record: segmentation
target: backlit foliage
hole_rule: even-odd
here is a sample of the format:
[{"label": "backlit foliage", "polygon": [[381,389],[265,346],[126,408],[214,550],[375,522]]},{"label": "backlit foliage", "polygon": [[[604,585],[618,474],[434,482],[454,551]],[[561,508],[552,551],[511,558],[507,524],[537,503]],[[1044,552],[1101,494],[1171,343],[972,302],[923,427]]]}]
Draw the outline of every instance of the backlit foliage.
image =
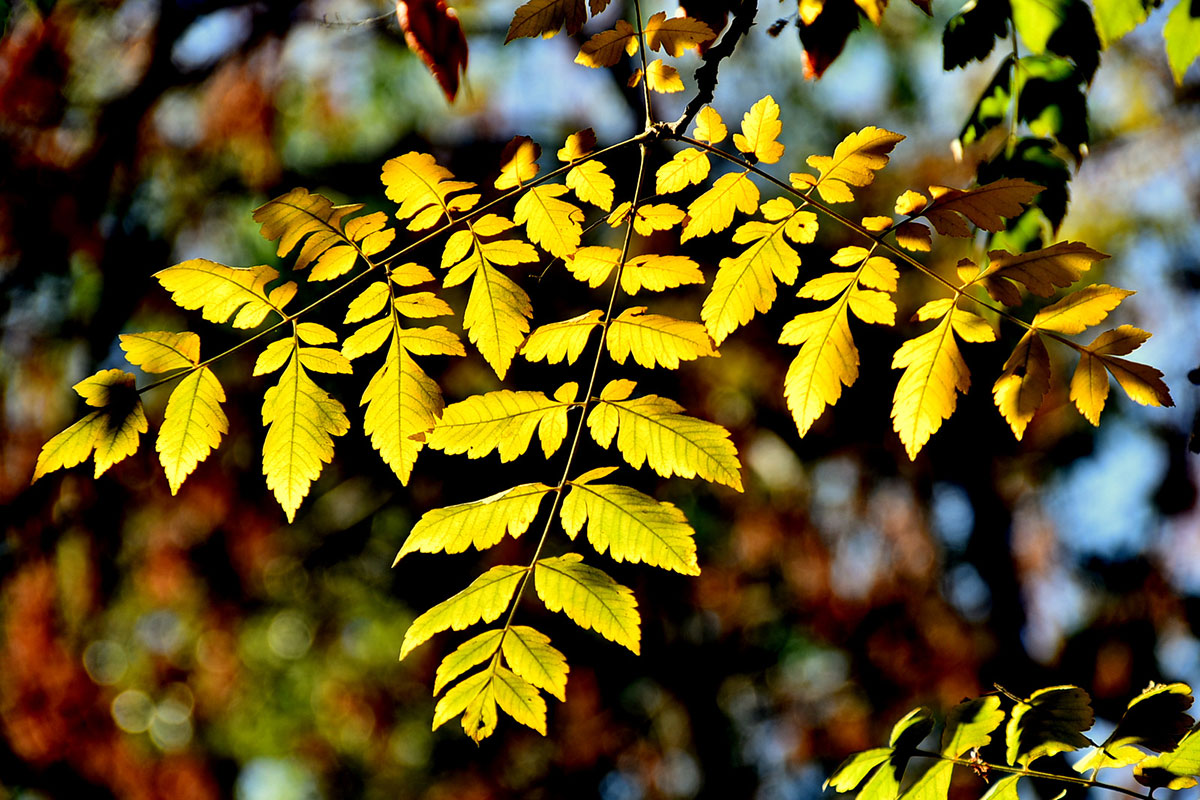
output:
[{"label": "backlit foliage", "polygon": [[[792,317],[771,335],[793,357],[780,389],[801,437],[858,381],[861,363],[855,337],[866,325],[894,327],[911,317],[918,330],[897,335],[891,363],[897,375],[890,413],[901,444],[914,460],[972,385],[963,348],[980,348],[1012,330],[1021,335],[993,382],[993,401],[1020,440],[1056,377],[1048,345],[1079,355],[1069,396],[1089,422],[1097,423],[1109,392],[1109,375],[1138,404],[1171,405],[1159,371],[1124,358],[1150,336],[1128,324],[1100,333],[1087,345],[1072,338],[1098,326],[1131,292],[1105,285],[1077,285],[1103,254],[1073,241],[961,260],[953,274],[914,258],[942,238],[1002,232],[1041,196],[1043,185],[1009,175],[968,188],[922,187],[855,221],[843,210],[859,200],[905,137],[871,125],[848,136],[829,153],[796,158],[784,150],[779,104],[768,94],[729,123],[707,104],[673,126],[650,122],[640,135],[599,150],[591,130],[575,133],[554,151],[561,166],[541,174],[541,146],[523,136],[511,141],[492,174],[462,181],[428,153],[410,152],[386,161],[380,176],[392,213],[368,212],[297,188],[254,211],[262,233],[292,265],[286,275],[267,265],[239,268],[194,258],[155,275],[175,303],[212,323],[259,331],[242,344],[258,349],[253,374],[272,377],[263,394],[262,472],[290,522],[345,434],[359,428],[402,484],[408,482],[423,448],[506,463],[536,449],[546,459],[565,451],[565,465],[544,478],[423,514],[395,558],[403,569],[423,555],[489,549],[510,536],[526,546],[527,560],[493,566],[414,620],[399,650],[402,659],[440,632],[474,630],[436,669],[434,727],[458,717],[472,739],[489,737],[503,714],[545,734],[547,709],[543,693],[564,699],[568,661],[544,633],[517,622],[521,603],[535,601],[637,654],[642,622],[634,594],[600,567],[605,557],[695,576],[701,570],[693,530],[681,509],[627,485],[633,469],[704,481],[736,492],[744,487],[737,447],[729,430],[692,414],[680,401],[639,389],[639,369],[678,369],[700,358],[718,358],[723,342],[781,302]],[[95,411],[45,444],[33,479],[94,457],[96,476],[135,452],[148,425],[139,393],[175,381],[156,446],[173,493],[214,450],[228,428],[223,390],[195,333],[154,331],[121,338],[129,363],[168,376],[138,390],[130,373],[106,369],[74,387]],[[631,57],[650,120],[649,92],[683,91],[680,71],[645,50],[670,58],[711,43],[715,32],[700,20],[659,13],[646,20],[619,20],[581,45],[577,63],[604,68]],[[891,745],[835,775],[834,786],[849,790],[869,776],[870,796],[894,794],[903,768],[902,753],[929,732],[929,717],[918,713],[898,726]],[[530,267],[561,269],[598,294],[569,319],[541,319],[523,285]],[[468,356],[459,329],[501,387],[448,403],[423,365],[427,359]],[[507,38],[578,32],[586,15],[582,2],[532,0],[517,10]],[[943,753],[952,759],[984,744],[1002,717],[994,697],[954,713]],[[1024,736],[1043,704],[1066,702],[1057,695],[1032,697],[1012,713],[1010,764],[1047,754],[1060,744]],[[517,357],[558,367],[561,377],[544,386],[501,388]],[[666,314],[657,294],[697,285],[708,287],[687,319]],[[332,395],[333,375],[370,375],[358,403]],[[825,258],[812,245],[830,224],[856,241]],[[605,159],[618,148],[638,152],[637,174],[616,175]],[[691,240],[734,245],[717,264],[702,262]],[[311,309],[335,305],[344,320],[339,331],[306,319]],[[905,274],[925,286],[924,302],[908,307],[897,291]],[[653,164],[648,143],[673,140],[680,148]],[[609,464],[584,472],[578,465],[585,447]],[[454,308],[439,292],[465,285],[465,307]],[[620,249],[591,241],[606,227],[623,237]],[[939,768],[921,779],[941,790],[950,772]],[[809,168],[776,176],[765,168],[802,163]],[[601,364],[627,377],[598,380]],[[552,536],[561,555],[544,551]]]},{"label": "backlit foliage", "polygon": [[[936,727],[929,709],[916,708],[893,726],[888,745],[851,755],[835,771],[825,784],[839,792],[854,793],[859,800],[946,800],[956,766],[965,775],[971,771],[988,783],[982,786],[976,781],[978,795],[989,800],[1017,800],[1022,780],[1029,784],[1034,777],[1070,786],[1094,787],[1137,797],[1150,797],[1155,789],[1181,789],[1195,786],[1200,778],[1200,739],[1188,711],[1193,704],[1192,688],[1184,683],[1152,684],[1130,701],[1112,733],[1102,742],[1094,742],[1086,734],[1096,721],[1087,692],[1076,686],[1048,686],[1021,698],[997,686],[998,692],[962,702],[948,713],[937,744],[921,747]],[[1038,759],[1079,751],[1087,752],[1072,764],[1077,775],[1049,773]],[[1133,779],[1148,790],[1143,794],[1113,782],[1106,770],[1131,767]]]}]

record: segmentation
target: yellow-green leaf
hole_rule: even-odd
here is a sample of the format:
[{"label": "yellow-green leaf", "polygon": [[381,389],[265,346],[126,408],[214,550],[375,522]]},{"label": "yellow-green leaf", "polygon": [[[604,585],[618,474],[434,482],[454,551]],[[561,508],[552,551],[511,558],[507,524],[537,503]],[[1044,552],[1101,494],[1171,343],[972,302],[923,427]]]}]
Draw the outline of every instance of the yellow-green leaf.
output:
[{"label": "yellow-green leaf", "polygon": [[[427,438],[428,445],[451,455],[465,453],[471,458],[480,458],[496,450],[503,462],[512,461],[527,450],[535,429],[544,426],[556,426],[555,419],[565,414],[572,404],[549,399],[542,392],[501,390],[473,396],[445,408],[441,419]],[[548,457],[553,454],[555,448],[544,454]]]},{"label": "yellow-green leaf", "polygon": [[[279,301],[285,294],[267,293],[266,286],[278,278],[278,271],[268,266],[234,268],[204,259],[192,259],[158,272],[153,275],[170,294],[176,304],[187,310],[201,310],[204,320],[223,324],[233,316],[232,326],[236,328],[252,328],[258,326],[272,310],[283,316],[282,307],[287,304]],[[291,286],[294,293],[295,284],[284,284]]]},{"label": "yellow-green leaf", "polygon": [[1027,426],[1040,406],[1050,386],[1050,366],[1049,355],[1041,338],[1035,331],[1029,331],[1023,337],[1005,363],[1001,374],[993,386],[994,400],[1001,414],[1009,424],[1018,441],[1022,439]]},{"label": "yellow-green leaf", "polygon": [[197,334],[189,332],[180,333],[159,331],[131,334],[123,334],[119,336],[120,345],[130,363],[149,373],[159,373],[193,366],[199,363],[200,339]]},{"label": "yellow-green leaf", "polygon": [[785,397],[800,435],[804,436],[827,407],[837,403],[843,386],[852,386],[858,376],[859,355],[850,331],[846,304],[840,302],[821,310],[798,315],[784,326],[779,339],[781,344],[800,345],[801,349],[791,364],[785,377]]},{"label": "yellow-green leaf", "polygon": [[1085,691],[1076,686],[1055,686],[1037,690],[1026,700],[1019,702],[1013,710],[1006,729],[1007,760],[1009,764],[1026,767],[1036,759],[1088,746],[1089,741],[1082,733],[1093,726],[1094,717],[1090,704],[1090,699]]},{"label": "yellow-green leaf", "polygon": [[767,95],[754,104],[743,117],[741,125],[742,132],[733,136],[733,143],[742,153],[752,154],[757,161],[769,164],[777,163],[784,153],[784,145],[777,140],[783,126],[779,119],[780,108],[771,95]]},{"label": "yellow-green leaf", "polygon": [[472,286],[463,320],[469,338],[492,367],[500,379],[504,378],[514,356],[529,330],[529,319],[533,313],[528,294],[517,284],[494,267],[475,248],[466,259],[455,266],[446,274],[445,285],[450,288],[473,276]]},{"label": "yellow-green leaf", "polygon": [[501,639],[504,634],[503,629],[494,629],[482,633],[465,642],[444,658],[437,668],[433,693],[435,697],[450,682],[471,668],[491,658],[501,646]]},{"label": "yellow-green leaf", "polygon": [[291,522],[310,486],[333,456],[333,436],[341,436],[350,429],[343,405],[314,383],[301,365],[299,355],[294,353],[277,384],[266,391],[262,409],[263,423],[269,426],[263,447],[263,470],[267,483]]},{"label": "yellow-green leaf", "polygon": [[690,185],[702,183],[708,176],[711,166],[708,157],[700,151],[693,148],[688,148],[676,153],[671,160],[660,166],[656,173],[656,193],[661,195],[680,191]]},{"label": "yellow-green leaf", "polygon": [[531,240],[555,257],[564,258],[578,249],[582,233],[583,212],[577,207],[558,198],[569,190],[562,184],[544,184],[528,189],[517,202],[514,209],[514,220],[519,224],[524,224]]},{"label": "yellow-green leaf", "polygon": [[942,738],[941,752],[949,758],[959,758],[972,749],[983,747],[991,742],[991,735],[1004,721],[1006,715],[1000,707],[1000,698],[996,695],[989,695],[960,703],[948,715]]},{"label": "yellow-green leaf", "polygon": [[1139,746],[1159,752],[1174,750],[1195,722],[1186,712],[1193,704],[1192,689],[1185,683],[1167,684],[1152,684],[1130,702],[1116,727],[1101,745],[1072,767],[1078,772],[1084,773],[1094,769],[1122,767],[1141,762],[1148,756]]},{"label": "yellow-green leaf", "polygon": [[724,230],[731,224],[736,211],[751,214],[758,208],[759,191],[746,172],[725,174],[718,178],[709,189],[693,200],[687,211],[688,219],[680,238],[681,242]]},{"label": "yellow-green leaf", "polygon": [[672,504],[660,501],[626,486],[575,481],[563,504],[560,516],[565,531],[574,539],[586,522],[588,540],[600,555],[608,551],[615,561],[640,562],[689,575],[699,574],[693,530],[680,510]]},{"label": "yellow-green leaf", "polygon": [[546,732],[546,707],[544,699],[532,684],[499,664],[495,669],[493,682],[495,699],[500,708],[516,721],[533,729],[544,736]]},{"label": "yellow-green leaf", "polygon": [[561,652],[551,645],[549,637],[528,626],[515,625],[510,627],[503,643],[504,658],[513,672],[536,687],[545,690],[561,701],[565,701],[565,691],[569,669],[565,658]]},{"label": "yellow-green leaf", "polygon": [[1134,292],[1102,284],[1097,284],[1072,293],[1052,305],[1040,310],[1035,317],[1032,324],[1036,327],[1065,334],[1077,334],[1103,321],[1109,313]]},{"label": "yellow-green leaf", "polygon": [[600,325],[603,312],[599,310],[594,310],[570,319],[538,327],[525,341],[521,348],[521,353],[528,361],[535,362],[545,359],[552,364],[559,363],[565,358],[569,364],[573,364],[582,353],[593,330]]},{"label": "yellow-green leaf", "polygon": [[703,325],[662,315],[644,313],[647,307],[631,307],[611,322],[606,340],[609,351],[614,361],[622,365],[631,354],[640,366],[647,368],[661,366],[671,369],[677,369],[681,361],[688,361],[703,357],[719,357],[719,353],[713,349],[711,340]]},{"label": "yellow-green leaf", "polygon": [[222,435],[228,431],[228,420],[221,407],[226,398],[220,383],[208,367],[202,367],[183,378],[171,393],[156,443],[156,447],[173,495],[194,470],[219,445]]},{"label": "yellow-green leaf", "polygon": [[364,430],[383,460],[395,473],[403,485],[407,483],[414,463],[424,445],[424,435],[433,428],[444,405],[438,385],[413,361],[398,335],[394,333],[384,362],[370,379],[359,404],[365,405]]},{"label": "yellow-green leaf", "polygon": [[438,552],[459,553],[470,547],[483,550],[498,544],[506,533],[516,539],[527,530],[537,515],[543,498],[553,488],[540,483],[531,483],[515,486],[480,500],[434,509],[424,514],[411,531],[392,565],[411,552],[434,553]]},{"label": "yellow-green leaf", "polygon": [[[435,730],[446,722],[463,713],[470,704],[486,692],[491,698],[491,670],[485,669],[468,677],[450,689],[436,705],[431,729]],[[464,718],[464,728],[470,736],[472,732],[468,727]],[[495,712],[493,699],[492,708],[493,728],[494,724]]]},{"label": "yellow-green leaf", "polygon": [[1200,774],[1200,730],[1194,729],[1185,735],[1171,751],[1142,760],[1135,769],[1134,778],[1143,785],[1173,789],[1189,788],[1196,785],[1196,776]]},{"label": "yellow-green leaf", "polygon": [[958,392],[967,392],[970,384],[969,371],[955,340],[952,322],[955,310],[952,304],[940,323],[932,330],[905,342],[895,353],[891,367],[905,369],[894,392],[892,414],[893,426],[905,447],[910,459],[914,459],[930,437],[955,410]]},{"label": "yellow-green leaf", "polygon": [[905,137],[871,125],[848,136],[837,145],[832,156],[809,155],[806,163],[819,171],[820,175],[815,185],[818,192],[826,202],[848,202],[855,199],[851,187],[864,187],[873,182],[876,172],[889,164],[889,153]]},{"label": "yellow-green leaf", "polygon": [[535,566],[534,581],[537,594],[551,612],[561,611],[583,628],[594,630],[607,639],[628,648],[635,653],[640,653],[640,618],[632,591],[618,583],[603,571],[584,564],[579,554],[569,553],[559,557],[540,559]]},{"label": "yellow-green leaf", "polygon": [[507,608],[527,568],[523,566],[501,565],[492,568],[477,578],[465,589],[418,616],[408,628],[403,641],[399,658],[403,660],[411,651],[434,635],[447,629],[462,630],[479,622],[491,622],[498,618]]},{"label": "yellow-green leaf", "polygon": [[740,468],[736,448],[730,440],[728,431],[718,425],[679,413],[684,409],[672,400],[654,395],[630,399],[605,399],[604,394],[589,416],[588,424],[594,438],[602,447],[609,448],[615,432],[619,451],[627,462],[637,470],[645,463],[663,478],[675,474],[687,478],[698,477],[742,491]]}]

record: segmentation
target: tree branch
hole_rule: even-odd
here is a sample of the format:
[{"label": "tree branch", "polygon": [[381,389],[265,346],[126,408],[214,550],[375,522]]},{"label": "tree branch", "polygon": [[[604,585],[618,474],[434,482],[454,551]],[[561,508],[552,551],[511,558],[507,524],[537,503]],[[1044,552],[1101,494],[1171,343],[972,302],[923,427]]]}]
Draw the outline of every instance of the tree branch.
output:
[{"label": "tree branch", "polygon": [[703,106],[712,102],[718,81],[718,73],[721,61],[731,55],[741,37],[747,34],[756,16],[758,8],[757,0],[740,0],[728,29],[718,44],[707,51],[703,57],[703,63],[694,74],[698,89],[696,94],[690,101],[679,119],[665,126],[667,131],[673,136],[677,135],[688,126]]}]

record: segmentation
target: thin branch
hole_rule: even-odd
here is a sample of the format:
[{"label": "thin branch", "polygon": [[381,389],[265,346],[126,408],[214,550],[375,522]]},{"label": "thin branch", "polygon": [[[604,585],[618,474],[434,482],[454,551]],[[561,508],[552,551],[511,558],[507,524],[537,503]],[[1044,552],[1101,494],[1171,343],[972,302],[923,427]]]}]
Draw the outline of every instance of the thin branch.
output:
[{"label": "thin branch", "polygon": [[676,136],[687,127],[702,108],[714,99],[720,65],[722,60],[731,55],[739,40],[750,31],[758,10],[757,0],[742,0],[734,11],[732,21],[718,44],[708,49],[703,57],[703,63],[694,74],[697,85],[697,91],[678,120],[664,126],[671,136]]}]

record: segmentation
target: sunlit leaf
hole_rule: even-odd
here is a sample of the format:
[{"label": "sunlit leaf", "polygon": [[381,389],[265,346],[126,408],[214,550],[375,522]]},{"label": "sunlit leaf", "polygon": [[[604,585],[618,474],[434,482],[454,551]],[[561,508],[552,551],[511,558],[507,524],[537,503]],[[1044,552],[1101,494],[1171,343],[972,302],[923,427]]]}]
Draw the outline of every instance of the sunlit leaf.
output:
[{"label": "sunlit leaf", "polygon": [[505,147],[501,155],[501,172],[494,182],[495,189],[506,190],[519,187],[532,180],[540,170],[537,160],[540,156],[541,147],[526,136],[515,136]]},{"label": "sunlit leaf", "polygon": [[535,362],[545,359],[549,363],[554,364],[566,359],[569,364],[573,364],[582,353],[593,330],[600,325],[603,312],[599,310],[594,310],[567,320],[538,327],[525,341],[520,352],[528,361]]},{"label": "sunlit leaf", "polygon": [[473,183],[454,180],[451,172],[438,164],[432,155],[413,151],[388,160],[383,167],[381,177],[387,197],[400,205],[396,218],[409,220],[408,230],[423,230],[433,226],[452,210],[449,194],[473,187]]},{"label": "sunlit leaf", "polygon": [[790,365],[784,380],[785,397],[800,435],[804,436],[827,407],[836,403],[840,397],[842,386],[852,386],[858,376],[859,355],[850,333],[846,303],[837,303],[823,310],[799,314],[784,326],[779,339],[781,344],[798,345],[802,348]]},{"label": "sunlit leaf", "polygon": [[173,495],[194,470],[219,445],[222,435],[228,431],[228,420],[221,407],[226,398],[223,389],[214,374],[205,366],[184,377],[171,393],[156,443],[156,447]]},{"label": "sunlit leaf", "polygon": [[504,658],[514,673],[537,688],[545,690],[561,701],[565,701],[565,692],[569,670],[566,660],[562,653],[550,644],[550,638],[530,626],[515,625],[510,627],[503,641]]},{"label": "sunlit leaf", "polygon": [[1090,269],[1093,263],[1109,257],[1079,242],[1061,242],[1045,248],[1015,255],[1001,250],[989,251],[989,265],[976,277],[994,298],[1009,305],[1019,304],[1019,294],[1004,291],[1004,285],[1010,281],[1022,284],[1031,292],[1041,297],[1050,297],[1057,288],[1063,288],[1079,280],[1083,273]]},{"label": "sunlit leaf", "polygon": [[971,232],[959,215],[965,218],[982,230],[996,232],[1004,229],[1004,219],[1019,216],[1025,207],[1043,188],[1021,178],[1004,178],[970,190],[960,190],[939,186],[930,187],[932,201],[921,215],[927,218],[942,235],[965,237],[970,236]]},{"label": "sunlit leaf", "polygon": [[680,238],[680,242],[724,230],[731,224],[736,211],[751,214],[758,208],[759,191],[750,178],[748,173],[726,173],[718,178],[711,187],[692,201],[687,210],[688,220]]},{"label": "sunlit leaf", "polygon": [[638,48],[638,39],[636,30],[625,20],[621,19],[616,22],[615,28],[597,33],[584,43],[575,59],[575,63],[594,68],[614,66],[625,55],[634,55]]},{"label": "sunlit leaf", "polygon": [[1168,16],[1163,32],[1168,60],[1176,85],[1182,85],[1186,72],[1200,55],[1200,14],[1190,0],[1178,0]]},{"label": "sunlit leaf", "polygon": [[88,405],[101,409],[87,415],[48,441],[40,450],[31,482],[52,471],[74,467],[94,455],[95,466],[94,477],[99,478],[108,468],[136,452],[140,443],[140,434],[148,431],[148,423],[136,389],[135,376],[120,369],[108,369],[85,378],[73,387]]},{"label": "sunlit leaf", "polygon": [[618,583],[602,571],[582,563],[580,554],[569,553],[559,557],[539,559],[535,567],[534,582],[537,595],[551,612],[561,611],[581,627],[593,630],[611,641],[626,647],[636,653],[640,653],[640,618],[632,591]]},{"label": "sunlit leaf", "polygon": [[684,85],[678,71],[672,66],[663,63],[661,59],[655,59],[646,66],[646,80],[651,91],[662,93],[675,93],[684,91]]},{"label": "sunlit leaf", "polygon": [[1017,440],[1021,440],[1027,426],[1040,406],[1050,386],[1050,365],[1049,356],[1041,337],[1034,331],[1029,331],[1022,338],[1004,365],[1003,370],[993,386],[994,400],[1001,414],[1009,424]]},{"label": "sunlit leaf", "polygon": [[651,291],[660,291],[688,284],[703,284],[705,279],[699,266],[693,259],[683,256],[664,256],[649,254],[632,257],[625,265],[621,274],[621,289],[631,296],[644,289]]},{"label": "sunlit leaf", "polygon": [[562,184],[537,185],[527,190],[517,202],[514,209],[514,220],[519,224],[524,224],[531,240],[555,257],[564,258],[578,249],[582,233],[583,212],[575,206],[558,198],[569,190]]},{"label": "sunlit leaf", "polygon": [[437,668],[433,692],[435,696],[451,681],[473,667],[493,657],[501,645],[502,629],[495,629],[479,634],[461,645],[443,659]]},{"label": "sunlit leaf", "polygon": [[471,547],[481,550],[489,548],[500,542],[505,534],[517,538],[527,530],[537,515],[542,499],[553,488],[540,483],[529,483],[516,486],[479,500],[435,509],[425,513],[412,529],[395,559],[396,564],[407,554],[414,552],[434,553],[438,552],[459,553]]},{"label": "sunlit leaf", "polygon": [[193,366],[199,363],[200,339],[197,334],[189,332],[180,333],[161,331],[154,331],[134,334],[123,334],[119,336],[120,345],[130,363],[149,373],[160,373]]},{"label": "sunlit leaf", "polygon": [[[427,438],[428,446],[451,455],[466,453],[469,458],[480,458],[496,450],[504,462],[513,460],[528,450],[534,431],[541,426],[554,424],[554,418],[566,414],[572,403],[549,399],[542,392],[501,390],[473,396],[446,407],[440,420]],[[544,454],[548,457],[554,453],[552,449]]]},{"label": "sunlit leaf", "polygon": [[783,126],[779,119],[780,108],[772,96],[767,95],[753,105],[743,118],[741,125],[742,132],[733,136],[733,143],[738,149],[747,154],[752,154],[757,161],[768,164],[777,163],[784,153],[784,145],[777,140]]},{"label": "sunlit leaf", "polygon": [[500,708],[516,721],[531,728],[544,736],[546,732],[546,707],[544,699],[532,684],[504,667],[496,666],[494,676],[494,689],[496,701]]},{"label": "sunlit leaf", "polygon": [[718,357],[719,353],[713,349],[712,342],[703,325],[662,315],[645,313],[646,307],[634,307],[627,309],[611,322],[607,337],[607,346],[614,361],[622,365],[631,354],[639,365],[648,368],[660,366],[675,370],[682,361],[688,361],[703,357]]},{"label": "sunlit leaf", "polygon": [[467,258],[450,269],[444,280],[446,286],[451,287],[473,277],[471,290],[463,317],[463,324],[470,339],[501,379],[506,375],[512,360],[529,329],[529,319],[533,313],[528,294],[514,281],[494,267],[478,248],[473,248]]},{"label": "sunlit leaf", "polygon": [[517,8],[512,19],[505,38],[505,44],[519,37],[543,37],[552,36],[565,26],[567,35],[572,36],[578,33],[587,18],[583,0],[530,0]]},{"label": "sunlit leaf", "polygon": [[590,160],[575,166],[567,174],[565,182],[581,201],[590,203],[606,211],[611,210],[614,199],[615,182],[605,170],[604,164],[597,160]]},{"label": "sunlit leaf", "polygon": [[972,749],[984,747],[992,741],[991,735],[1004,721],[1006,715],[1000,707],[1000,698],[994,694],[962,702],[948,713],[945,729],[943,733],[941,752],[951,758],[958,758]]},{"label": "sunlit leaf", "polygon": [[[232,325],[236,328],[252,328],[258,326],[273,310],[283,316],[286,293],[278,289],[268,293],[265,287],[278,278],[278,272],[267,265],[247,268],[233,268],[205,259],[192,259],[158,272],[153,275],[172,296],[172,300],[183,309],[200,310],[204,319],[211,322],[224,323],[232,317]],[[292,287],[292,293],[296,284],[285,284]]]},{"label": "sunlit leaf", "polygon": [[1098,748],[1074,765],[1075,771],[1083,773],[1096,769],[1122,767],[1141,762],[1147,755],[1141,748],[1162,752],[1173,750],[1193,725],[1193,719],[1186,712],[1193,704],[1192,688],[1183,683],[1153,684],[1131,701],[1114,730]]},{"label": "sunlit leaf", "polygon": [[892,411],[893,427],[899,435],[909,457],[914,459],[930,437],[955,410],[958,392],[966,392],[970,387],[969,371],[955,340],[952,322],[955,310],[952,305],[935,329],[905,342],[896,352],[891,367],[904,370],[894,394]]},{"label": "sunlit leaf", "polygon": [[905,137],[886,130],[870,126],[848,136],[836,147],[832,156],[810,155],[805,162],[819,171],[820,176],[815,185],[823,200],[827,202],[848,202],[855,199],[851,187],[864,187],[873,182],[876,172],[888,164],[890,151]]},{"label": "sunlit leaf", "polygon": [[660,11],[651,16],[644,28],[647,46],[654,51],[660,50],[674,57],[680,57],[686,49],[692,49],[714,38],[715,34],[709,26],[697,19],[690,17],[667,17],[665,12]]},{"label": "sunlit leaf", "polygon": [[700,141],[715,145],[720,143],[727,137],[727,128],[724,124],[719,113],[710,106],[704,106],[697,115],[693,137]]},{"label": "sunlit leaf", "polygon": [[1006,756],[1009,764],[1027,766],[1036,759],[1088,746],[1089,742],[1082,732],[1088,730],[1095,723],[1088,694],[1076,686],[1055,686],[1037,690],[1026,700],[1019,702],[1013,710],[1006,729]]},{"label": "sunlit leaf", "polygon": [[676,153],[671,160],[660,166],[656,173],[656,192],[661,195],[680,191],[690,185],[702,183],[707,177],[711,168],[708,157],[700,151],[693,148],[689,148]]},{"label": "sunlit leaf", "polygon": [[402,644],[399,659],[403,660],[410,652],[436,634],[447,629],[462,630],[476,623],[494,621],[506,610],[519,583],[526,572],[528,567],[512,565],[501,565],[492,568],[477,578],[465,589],[418,616],[408,628]]}]

